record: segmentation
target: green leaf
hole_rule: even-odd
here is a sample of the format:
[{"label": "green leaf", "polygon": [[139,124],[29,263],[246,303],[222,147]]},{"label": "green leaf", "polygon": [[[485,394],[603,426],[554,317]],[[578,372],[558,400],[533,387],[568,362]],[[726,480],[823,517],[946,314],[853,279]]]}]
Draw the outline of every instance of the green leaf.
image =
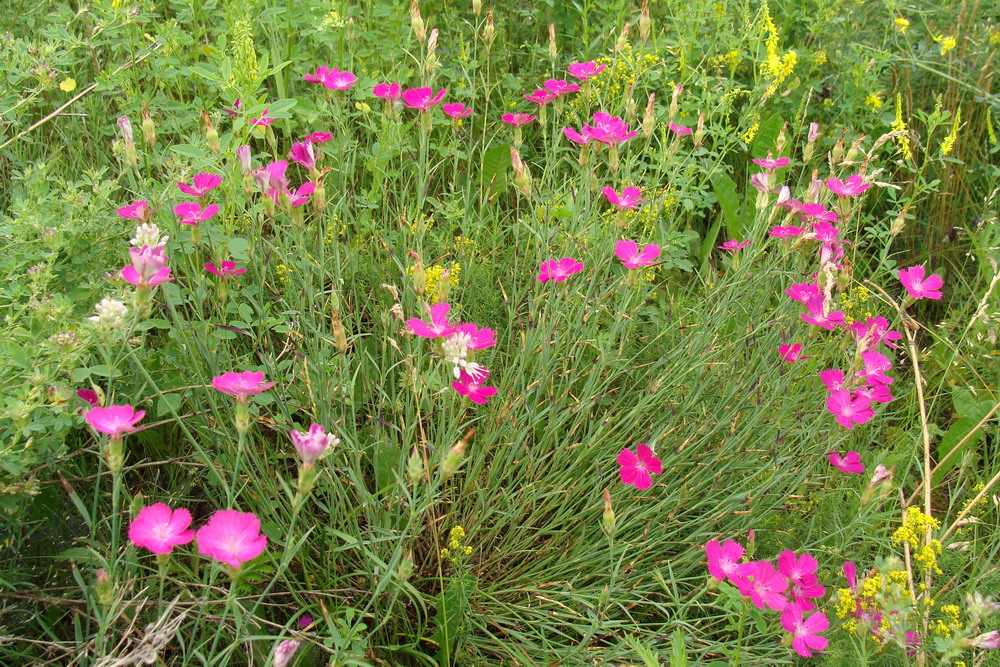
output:
[{"label": "green leaf", "polygon": [[669,663],[670,667],[687,667],[688,662],[684,634],[680,628],[676,628],[672,634],[671,639],[671,655]]},{"label": "green leaf", "polygon": [[483,162],[479,180],[481,188],[492,188],[493,192],[499,193],[505,191],[507,184],[507,179],[503,176],[511,165],[510,147],[506,144],[495,146],[487,151],[483,158]]},{"label": "green leaf", "polygon": [[[970,408],[966,407],[967,412],[965,416],[960,417],[945,433],[938,444],[937,451],[938,461],[942,460],[959,442],[969,434],[995,405],[992,401],[982,401]],[[953,468],[961,462],[964,456],[970,451],[974,451],[985,433],[981,428],[965,442],[959,450],[945,461],[934,475],[932,483],[936,484]]]},{"label": "green leaf", "polygon": [[766,157],[767,152],[775,150],[778,135],[785,123],[779,115],[775,114],[765,120],[760,126],[751,146],[751,156],[755,158]]},{"label": "green leaf", "polygon": [[[736,184],[728,175],[721,173],[716,173],[711,178],[712,187],[718,199],[727,230],[729,238],[737,238],[741,236],[743,222],[739,212],[741,201]],[[716,239],[712,238],[713,245]]]},{"label": "green leaf", "polygon": [[170,416],[179,411],[182,403],[182,395],[178,392],[174,393],[164,394],[160,396],[157,402],[156,412],[158,417],[165,417]]},{"label": "green leaf", "polygon": [[170,146],[170,150],[180,155],[194,159],[204,159],[207,157],[205,152],[197,146],[185,144],[176,145]]}]

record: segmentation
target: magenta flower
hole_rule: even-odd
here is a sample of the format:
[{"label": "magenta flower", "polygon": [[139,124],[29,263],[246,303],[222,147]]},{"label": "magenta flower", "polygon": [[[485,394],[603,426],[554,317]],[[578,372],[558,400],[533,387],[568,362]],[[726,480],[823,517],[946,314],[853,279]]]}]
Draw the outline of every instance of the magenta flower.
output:
[{"label": "magenta flower", "polygon": [[767,171],[772,172],[780,168],[788,166],[790,162],[789,158],[785,157],[773,158],[772,154],[769,151],[766,158],[753,159],[752,162],[759,166]]},{"label": "magenta flower", "polygon": [[219,510],[212,515],[207,523],[198,530],[196,534],[198,552],[204,555],[237,569],[244,563],[260,555],[266,547],[268,538],[260,533],[260,521],[252,512],[244,513],[234,510]]},{"label": "magenta flower", "polygon": [[882,342],[889,347],[895,349],[899,347],[891,341],[899,341],[902,336],[899,331],[889,330],[889,322],[883,317],[869,317],[863,322],[856,320],[849,327],[855,334],[858,344],[858,348],[863,351],[876,348]]},{"label": "magenta flower", "polygon": [[[76,392],[76,396],[92,407],[99,407],[100,403],[99,398],[96,392],[90,389],[81,389]],[[85,412],[81,409],[77,412],[82,415]]]},{"label": "magenta flower", "polygon": [[844,383],[845,377],[843,371],[836,369],[827,369],[819,373],[821,381],[830,392],[842,390],[844,387]]},{"label": "magenta flower", "polygon": [[138,287],[153,287],[174,279],[170,275],[170,268],[166,265],[168,258],[164,253],[162,245],[154,248],[145,245],[140,248],[130,247],[129,252],[133,263],[126,266],[120,272],[125,281]]},{"label": "magenta flower", "polygon": [[273,123],[277,118],[268,116],[269,109],[264,109],[260,117],[253,119],[249,121],[251,125],[258,126],[267,127]]},{"label": "magenta flower", "polygon": [[825,614],[817,611],[805,618],[803,609],[798,605],[792,604],[785,607],[781,616],[781,623],[784,629],[793,635],[792,646],[798,655],[811,658],[813,650],[820,651],[826,648],[829,640],[818,633],[828,630],[829,622]]},{"label": "magenta flower", "polygon": [[242,173],[245,175],[251,174],[253,170],[252,163],[251,146],[243,145],[236,148],[237,159],[240,164]]},{"label": "magenta flower", "polygon": [[873,402],[882,403],[888,403],[895,399],[891,394],[889,389],[886,385],[880,384],[871,384],[869,385],[864,385],[855,389],[855,395],[865,398]]},{"label": "magenta flower", "polygon": [[273,188],[269,190],[267,194],[273,199],[275,203],[280,203],[282,195],[286,195],[289,201],[289,205],[293,207],[297,207],[307,203],[316,186],[314,182],[308,181],[296,189],[290,189],[286,188],[281,190]]},{"label": "magenta flower", "polygon": [[611,204],[620,208],[636,210],[638,205],[649,200],[646,199],[640,199],[641,195],[641,189],[635,186],[627,186],[622,191],[620,196],[612,187],[606,187],[601,191]]},{"label": "magenta flower", "polygon": [[870,408],[871,402],[867,397],[852,394],[845,390],[836,390],[829,393],[826,403],[829,412],[835,415],[837,422],[846,429],[853,429],[854,425],[867,423],[874,415],[874,411]]},{"label": "magenta flower", "polygon": [[839,222],[839,217],[835,211],[827,210],[824,205],[817,203],[800,203],[798,210],[803,216],[819,221],[831,223],[835,223]]},{"label": "magenta flower", "polygon": [[751,244],[752,240],[746,240],[741,242],[736,239],[731,239],[716,247],[725,251],[735,253]]},{"label": "magenta flower", "polygon": [[190,512],[183,508],[172,510],[165,503],[156,504],[142,508],[135,519],[131,522],[128,532],[129,539],[135,546],[147,548],[154,554],[168,554],[172,552],[173,547],[191,542],[195,536],[194,532],[188,529],[192,521]]},{"label": "magenta flower", "polygon": [[616,243],[615,250],[615,254],[626,268],[633,269],[643,266],[652,266],[656,264],[656,260],[660,253],[660,247],[651,243],[647,245],[640,251],[636,242],[629,240],[621,240]]},{"label": "magenta flower", "polygon": [[811,586],[815,584],[817,578],[815,573],[819,566],[817,560],[811,554],[805,553],[798,557],[792,550],[784,550],[777,559],[778,570],[791,581],[802,585]]},{"label": "magenta flower", "polygon": [[179,189],[186,194],[196,197],[202,197],[208,192],[218,187],[222,180],[222,176],[206,173],[197,173],[194,177],[191,185],[181,182],[177,183]]},{"label": "magenta flower", "polygon": [[529,94],[526,94],[522,97],[542,107],[557,98],[559,96],[542,89],[538,89]]},{"label": "magenta flower", "polygon": [[522,113],[514,114],[509,113],[503,115],[501,119],[504,122],[516,127],[524,125],[531,122],[536,119],[536,116]]},{"label": "magenta flower", "polygon": [[136,201],[131,204],[117,209],[117,214],[123,218],[129,219],[144,220],[148,215],[149,206],[147,200],[139,200],[141,201]]},{"label": "magenta flower", "polygon": [[767,233],[771,236],[785,239],[799,236],[803,233],[804,228],[796,226],[775,226]]},{"label": "magenta flower", "polygon": [[567,71],[575,77],[581,80],[585,80],[593,77],[602,72],[607,66],[603,64],[599,65],[593,61],[578,63],[573,63],[568,66]]},{"label": "magenta flower", "polygon": [[789,583],[785,576],[778,572],[769,561],[757,561],[738,565],[736,574],[733,579],[742,594],[749,597],[752,604],[761,609],[770,608],[777,611],[783,610],[788,603],[784,593]]},{"label": "magenta flower", "polygon": [[316,144],[321,145],[332,140],[333,136],[332,134],[318,131],[304,137],[304,141]]},{"label": "magenta flower", "polygon": [[307,74],[303,76],[304,80],[314,83],[323,83],[331,68],[324,66],[318,66],[315,70],[315,75]]},{"label": "magenta flower", "polygon": [[1000,631],[996,630],[980,634],[970,640],[971,647],[979,649],[993,649],[1000,648]]},{"label": "magenta flower", "polygon": [[868,189],[871,185],[870,183],[864,183],[863,178],[860,174],[855,174],[842,181],[836,178],[829,178],[826,182],[827,187],[838,196],[845,197],[855,196],[862,193]]},{"label": "magenta flower", "polygon": [[242,114],[243,106],[241,101],[238,97],[233,103],[232,108],[222,107],[222,108],[226,115],[231,116],[238,116],[241,112]]},{"label": "magenta flower", "polygon": [[131,405],[112,405],[105,407],[93,407],[84,414],[85,419],[90,426],[99,432],[114,436],[139,431],[134,425],[145,416],[145,411],[135,411]]},{"label": "magenta flower", "polygon": [[183,202],[176,205],[173,210],[175,214],[180,218],[179,223],[194,226],[198,226],[200,222],[210,219],[216,215],[219,209],[217,205],[213,203],[203,209],[201,205],[195,202]]},{"label": "magenta flower", "polygon": [[307,141],[293,143],[289,152],[288,157],[308,170],[315,170],[317,158],[312,142]]},{"label": "magenta flower", "polygon": [[817,284],[813,283],[803,283],[799,284],[794,284],[785,290],[786,294],[795,301],[806,303],[811,299],[822,295]]},{"label": "magenta flower", "polygon": [[289,184],[288,180],[285,175],[288,165],[286,160],[273,161],[267,165],[253,171],[252,175],[257,185],[261,192],[266,193],[272,189],[281,191],[286,190]]},{"label": "magenta flower", "polygon": [[744,553],[744,548],[738,543],[733,540],[726,540],[724,544],[720,544],[717,540],[712,540],[706,544],[706,552],[709,574],[721,583],[727,579],[732,579],[737,573],[737,565]]},{"label": "magenta flower", "polygon": [[452,386],[455,391],[477,404],[485,404],[490,397],[494,396],[498,392],[497,388],[485,386],[484,385],[489,376],[489,371],[485,368],[480,366],[474,376],[464,370],[460,371],[459,379],[452,382]]},{"label": "magenta flower", "polygon": [[900,269],[896,275],[910,296],[914,299],[939,299],[943,296],[940,290],[943,285],[943,281],[939,274],[933,274],[925,277],[926,271],[923,265],[919,264],[905,269]]},{"label": "magenta flower", "polygon": [[259,394],[275,386],[274,382],[264,382],[264,372],[227,372],[222,375],[213,378],[212,385],[217,391],[236,396],[238,401],[244,402],[249,397]]},{"label": "magenta flower", "polygon": [[595,112],[594,117],[594,125],[584,125],[583,130],[589,137],[605,144],[614,146],[637,135],[637,131],[629,132],[627,124],[620,118],[611,116],[603,112]]},{"label": "magenta flower", "polygon": [[563,131],[566,137],[572,141],[579,144],[586,144],[590,142],[592,138],[585,130],[583,134],[570,127],[564,127]]},{"label": "magenta flower", "polygon": [[827,458],[832,465],[842,472],[853,474],[860,474],[864,472],[864,466],[861,460],[861,455],[856,451],[852,450],[842,457],[838,452],[832,451],[827,454]]},{"label": "magenta flower", "polygon": [[410,332],[418,336],[431,339],[448,336],[455,328],[455,324],[448,322],[447,315],[451,306],[447,303],[441,302],[429,307],[430,323],[425,322],[417,318],[412,318],[406,321],[406,325]]},{"label": "magenta flower", "polygon": [[544,283],[550,280],[554,282],[562,282],[567,280],[571,276],[582,271],[583,267],[582,263],[573,258],[567,257],[559,259],[553,259],[543,262],[539,266],[540,272],[536,279],[540,282]]},{"label": "magenta flower", "polygon": [[315,83],[321,83],[327,88],[333,90],[346,90],[353,86],[356,82],[357,78],[353,73],[345,71],[340,71],[337,67],[329,68],[324,66],[316,67],[315,75],[306,74],[303,78],[307,81]]},{"label": "magenta flower", "polygon": [[813,231],[812,235],[815,239],[825,243],[831,243],[840,242],[839,235],[839,229],[835,226],[825,221],[817,222],[813,225]]},{"label": "magenta flower", "polygon": [[660,459],[654,455],[652,449],[644,443],[640,443],[634,453],[629,449],[624,449],[618,454],[617,461],[620,467],[619,474],[621,481],[627,485],[631,485],[639,490],[651,488],[652,482],[651,474],[660,474],[662,470],[662,464]]},{"label": "magenta flower", "polygon": [[779,345],[779,353],[783,360],[792,363],[809,358],[811,357],[801,355],[802,345],[801,343],[791,344]]},{"label": "magenta flower", "polygon": [[304,433],[294,430],[290,431],[290,437],[301,459],[303,466],[312,466],[320,459],[327,448],[336,446],[341,441],[334,434],[325,432],[324,427],[319,424],[312,424],[308,432]]},{"label": "magenta flower", "polygon": [[554,96],[559,97],[569,93],[579,91],[580,87],[579,85],[570,83],[565,80],[561,80],[549,79],[544,82],[544,87]]},{"label": "magenta flower", "polygon": [[492,329],[486,328],[479,328],[475,323],[463,323],[452,329],[445,334],[450,340],[453,336],[461,336],[463,345],[470,351],[489,348],[496,344],[495,333]]},{"label": "magenta flower", "polygon": [[235,278],[245,273],[248,269],[244,268],[236,268],[235,262],[226,260],[228,261],[222,261],[218,267],[211,263],[206,263],[203,269],[212,274],[224,278]]},{"label": "magenta flower", "polygon": [[402,93],[402,99],[405,106],[412,109],[416,109],[425,112],[429,112],[431,108],[439,104],[447,92],[446,89],[442,89],[435,95],[432,87],[417,87],[419,88],[409,89]]},{"label": "magenta flower", "polygon": [[397,102],[403,99],[403,94],[400,84],[396,83],[380,83],[373,87],[372,91],[374,95],[390,102]]},{"label": "magenta flower", "polygon": [[857,372],[856,375],[863,378],[866,383],[875,384],[887,385],[892,383],[894,379],[884,374],[891,369],[891,361],[883,355],[875,351],[867,350],[861,353],[862,362],[864,366],[862,370]]},{"label": "magenta flower", "polygon": [[840,311],[827,312],[825,308],[825,301],[822,294],[814,297],[810,297],[806,302],[808,313],[802,313],[801,318],[805,321],[816,326],[829,330],[833,330],[838,326],[845,326],[844,312]]},{"label": "magenta flower", "polygon": [[681,136],[688,136],[693,134],[693,129],[689,127],[680,125],[673,122],[670,122],[668,126],[671,131],[676,135]]},{"label": "magenta flower", "polygon": [[442,105],[442,111],[447,115],[453,118],[458,119],[464,118],[468,116],[472,113],[472,108],[467,108],[461,103],[450,103]]}]

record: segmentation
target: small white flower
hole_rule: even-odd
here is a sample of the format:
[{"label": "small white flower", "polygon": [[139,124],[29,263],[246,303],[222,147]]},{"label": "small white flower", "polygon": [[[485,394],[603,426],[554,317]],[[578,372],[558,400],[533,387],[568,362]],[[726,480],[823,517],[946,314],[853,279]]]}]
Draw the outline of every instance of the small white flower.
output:
[{"label": "small white flower", "polygon": [[97,314],[88,318],[91,321],[100,326],[112,329],[120,329],[125,327],[128,308],[121,302],[113,299],[103,298],[95,307]]},{"label": "small white flower", "polygon": [[152,248],[157,247],[164,246],[170,238],[167,236],[160,237],[160,231],[157,225],[152,223],[142,223],[136,229],[135,234],[135,238],[130,239],[131,245],[140,248],[146,244]]}]

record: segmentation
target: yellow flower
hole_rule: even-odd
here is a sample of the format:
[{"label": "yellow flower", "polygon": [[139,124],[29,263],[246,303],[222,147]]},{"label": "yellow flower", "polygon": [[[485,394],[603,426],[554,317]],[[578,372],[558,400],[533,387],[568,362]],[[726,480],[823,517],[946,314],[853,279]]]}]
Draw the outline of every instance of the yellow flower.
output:
[{"label": "yellow flower", "polygon": [[901,33],[905,34],[907,30],[910,25],[910,21],[908,19],[901,17],[895,18],[895,25],[896,29]]},{"label": "yellow flower", "polygon": [[59,88],[63,91],[68,93],[73,91],[76,87],[76,81],[72,78],[68,77],[59,84]]},{"label": "yellow flower", "polygon": [[934,41],[940,44],[940,54],[943,56],[956,47],[957,43],[956,38],[952,36],[947,36],[939,35],[934,37]]},{"label": "yellow flower", "polygon": [[879,93],[875,92],[877,93],[872,93],[867,96],[864,101],[864,105],[871,107],[872,111],[876,111],[883,106],[883,102],[881,98]]},{"label": "yellow flower", "polygon": [[953,148],[956,141],[961,120],[961,107],[957,107],[956,110],[951,130],[942,143],[941,148],[941,154],[945,156],[949,154]]},{"label": "yellow flower", "polygon": [[902,111],[901,93],[896,93],[896,113],[894,122],[891,126],[891,130],[895,132],[903,132],[905,133],[896,138],[902,151],[904,159],[908,160],[912,159],[912,153],[910,149],[910,139],[906,122],[903,120]]}]

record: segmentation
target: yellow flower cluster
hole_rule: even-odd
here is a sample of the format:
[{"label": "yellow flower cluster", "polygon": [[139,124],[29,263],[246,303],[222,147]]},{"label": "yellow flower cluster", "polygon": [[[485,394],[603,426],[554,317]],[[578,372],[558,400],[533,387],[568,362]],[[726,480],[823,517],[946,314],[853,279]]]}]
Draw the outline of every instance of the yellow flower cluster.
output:
[{"label": "yellow flower cluster", "polygon": [[896,30],[902,34],[905,34],[910,25],[910,21],[903,17],[899,17],[894,20]]},{"label": "yellow flower cluster", "polygon": [[331,7],[322,20],[322,26],[330,28],[339,28],[346,25],[339,10],[339,0],[331,0]]},{"label": "yellow flower cluster", "polygon": [[936,619],[931,625],[931,630],[936,634],[943,636],[950,637],[956,631],[962,629],[962,624],[960,620],[961,609],[955,604],[949,604],[941,607],[939,611],[944,615],[944,618]]},{"label": "yellow flower cluster", "polygon": [[940,525],[938,521],[925,514],[917,506],[910,506],[907,510],[902,526],[894,532],[892,538],[893,542],[900,546],[905,542],[910,544],[911,549],[917,549],[920,541],[928,528],[935,529],[939,529]]},{"label": "yellow flower cluster", "polygon": [[954,116],[954,118],[951,130],[942,143],[941,148],[941,154],[947,156],[952,150],[957,139],[958,132],[961,122],[961,107],[957,107]]},{"label": "yellow flower cluster", "polygon": [[255,48],[253,29],[251,23],[248,19],[243,18],[233,21],[230,35],[232,46],[233,66],[232,75],[226,87],[239,86],[240,89],[244,89],[256,82],[259,74],[257,56]]},{"label": "yellow flower cluster", "polygon": [[760,127],[759,122],[754,122],[748,129],[741,137],[744,142],[748,144],[753,141],[754,138]]},{"label": "yellow flower cluster", "polygon": [[584,108],[596,100],[608,101],[622,99],[644,73],[660,65],[661,59],[652,53],[636,54],[629,43],[624,48],[619,52],[617,58],[603,57],[594,60],[599,65],[607,65],[602,72],[588,80],[587,85],[569,103],[569,109],[581,117]]},{"label": "yellow flower cluster", "polygon": [[291,272],[290,268],[283,263],[279,263],[275,268],[278,279],[284,284],[287,284],[288,276]]},{"label": "yellow flower cluster", "polygon": [[458,252],[474,252],[477,247],[477,243],[472,239],[460,235],[453,239],[454,249]]},{"label": "yellow flower cluster", "polygon": [[[449,265],[435,264],[425,269],[425,276],[426,282],[425,293],[428,303],[434,304],[442,300],[442,292],[445,296],[450,289],[457,287],[462,266],[457,262],[453,262]],[[413,266],[406,268],[406,275],[413,275]]]},{"label": "yellow flower cluster", "polygon": [[449,538],[448,547],[441,550],[441,556],[455,563],[472,554],[473,550],[470,546],[461,544],[466,535],[464,529],[460,526],[456,526],[449,532]]},{"label": "yellow flower cluster", "polygon": [[940,53],[942,56],[947,54],[951,50],[955,48],[957,44],[957,40],[954,36],[950,36],[937,35],[933,40],[940,45]]},{"label": "yellow flower cluster", "polygon": [[896,138],[899,144],[903,154],[904,159],[911,160],[913,156],[910,147],[910,139],[907,125],[903,118],[901,94],[897,92],[895,102],[895,119],[891,126],[891,130],[895,132],[902,132],[906,133]]},{"label": "yellow flower cluster", "polygon": [[765,36],[766,56],[761,66],[761,70],[769,81],[769,85],[764,95],[765,99],[777,92],[778,87],[792,72],[797,62],[797,54],[793,49],[782,55],[778,52],[780,36],[769,12],[769,5],[765,0],[761,7],[762,36]]},{"label": "yellow flower cluster", "polygon": [[879,93],[875,92],[868,95],[864,100],[864,104],[872,109],[872,111],[876,111],[883,106],[883,102]]},{"label": "yellow flower cluster", "polygon": [[851,287],[849,292],[841,299],[838,307],[845,313],[845,322],[849,325],[858,320],[863,320],[873,316],[873,313],[868,310],[866,304],[870,298],[870,291],[866,288],[862,286]]}]

